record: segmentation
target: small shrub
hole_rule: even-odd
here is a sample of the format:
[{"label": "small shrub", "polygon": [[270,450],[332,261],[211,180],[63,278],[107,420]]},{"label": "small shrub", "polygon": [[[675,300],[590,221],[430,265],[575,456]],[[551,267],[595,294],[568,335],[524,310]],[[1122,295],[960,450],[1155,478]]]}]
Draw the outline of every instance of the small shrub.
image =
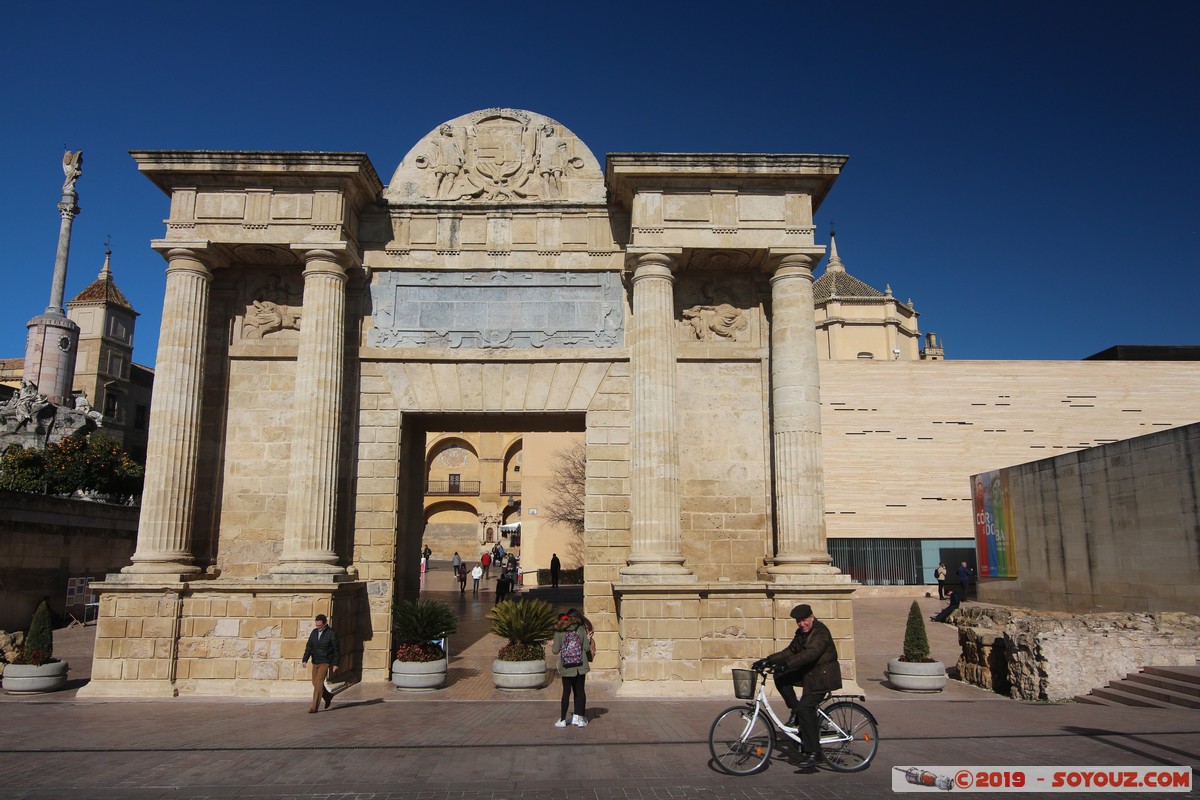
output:
[{"label": "small shrub", "polygon": [[25,639],[20,655],[14,663],[25,665],[39,666],[56,661],[53,655],[53,635],[51,614],[46,601],[42,601],[34,613],[31,623],[29,632]]},{"label": "small shrub", "polygon": [[554,625],[557,619],[553,606],[543,600],[526,598],[506,600],[494,607],[487,615],[492,622],[492,632],[509,642],[500,650],[499,659],[509,661],[537,660],[544,658],[544,644],[553,637]]},{"label": "small shrub", "polygon": [[918,603],[914,600],[910,608],[905,630],[903,649],[903,654],[900,660],[906,662],[932,662],[924,618]]},{"label": "small shrub", "polygon": [[397,660],[421,662],[437,660],[446,657],[443,648],[434,643],[457,630],[457,618],[453,611],[443,602],[419,599],[415,601],[404,600],[397,603],[393,611],[393,633],[399,646],[396,655]]}]

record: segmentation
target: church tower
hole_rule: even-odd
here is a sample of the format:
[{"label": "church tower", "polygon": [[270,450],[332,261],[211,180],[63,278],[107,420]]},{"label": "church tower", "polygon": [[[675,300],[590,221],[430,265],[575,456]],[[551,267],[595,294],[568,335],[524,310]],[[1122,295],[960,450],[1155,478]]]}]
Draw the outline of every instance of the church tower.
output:
[{"label": "church tower", "polygon": [[106,247],[103,265],[96,279],[67,304],[68,316],[78,327],[78,354],[74,368],[74,389],[77,394],[86,394],[89,402],[103,413],[105,430],[123,440],[126,450],[137,458],[139,448],[144,448],[149,401],[150,381],[139,381],[139,376],[150,371],[133,363],[134,330],[137,313],[114,281],[111,266],[111,249]]}]

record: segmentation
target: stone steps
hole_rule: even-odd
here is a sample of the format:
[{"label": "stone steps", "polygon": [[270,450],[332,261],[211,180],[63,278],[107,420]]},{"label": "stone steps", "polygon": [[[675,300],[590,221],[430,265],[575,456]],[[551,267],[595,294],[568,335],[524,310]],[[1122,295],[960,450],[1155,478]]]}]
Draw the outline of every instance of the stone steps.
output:
[{"label": "stone steps", "polygon": [[1200,709],[1200,667],[1147,667],[1137,673],[1130,673],[1122,680],[1111,682],[1105,687],[1096,689],[1087,695],[1077,696],[1075,701],[1084,703],[1113,706],[1120,705],[1165,708],[1187,708]]}]

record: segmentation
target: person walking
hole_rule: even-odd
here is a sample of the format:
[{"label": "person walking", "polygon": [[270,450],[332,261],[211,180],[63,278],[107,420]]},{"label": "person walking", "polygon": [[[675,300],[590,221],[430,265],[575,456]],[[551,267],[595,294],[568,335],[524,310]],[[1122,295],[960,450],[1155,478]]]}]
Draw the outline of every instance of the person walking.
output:
[{"label": "person walking", "polygon": [[960,602],[965,602],[968,596],[969,587],[975,571],[968,567],[968,562],[963,561],[957,571],[957,577],[961,588],[960,597]]},{"label": "person walking", "polygon": [[313,696],[308,713],[317,713],[319,704],[323,699],[325,709],[329,708],[333,695],[324,687],[326,676],[337,673],[340,654],[335,632],[327,623],[325,614],[318,614],[315,618],[315,627],[310,633],[306,647],[302,657],[302,664],[306,665],[311,657],[313,663],[312,670]]},{"label": "person walking", "polygon": [[[576,609],[572,608],[561,615],[555,628],[551,653],[559,655],[558,669],[562,683],[562,692],[559,717],[554,727],[564,728],[570,725],[583,728],[588,725],[585,682],[591,656],[591,625]],[[574,699],[574,714],[568,721],[568,711],[572,695]]]},{"label": "person walking", "polygon": [[940,601],[945,599],[947,568],[944,562],[940,562],[935,571],[935,575],[938,585],[938,595]]},{"label": "person walking", "polygon": [[493,558],[489,552],[484,552],[481,557],[480,562],[482,566],[484,577],[490,577],[490,566]]},{"label": "person walking", "polygon": [[556,553],[553,553],[550,562],[550,570],[551,586],[556,589],[559,585],[561,570],[561,563]]},{"label": "person walking", "polygon": [[[790,616],[796,620],[797,630],[791,643],[782,650],[755,662],[754,667],[758,671],[769,665],[775,668],[774,683],[791,712],[786,726],[799,728],[804,749],[799,767],[805,770],[824,760],[820,745],[817,708],[830,692],[843,687],[836,647],[828,627],[817,620],[809,604],[799,604],[792,609]],[[803,685],[803,696],[797,701],[795,688]]]},{"label": "person walking", "polygon": [[501,569],[497,584],[495,600],[497,604],[504,601],[508,596],[511,585],[510,574],[506,567]]},{"label": "person walking", "polygon": [[479,591],[480,583],[481,578],[484,576],[484,569],[479,563],[471,570],[471,575],[473,582],[473,595],[478,595]]},{"label": "person walking", "polygon": [[455,574],[460,586],[460,595],[465,595],[467,576],[468,571],[465,565],[461,563],[456,567]]},{"label": "person walking", "polygon": [[455,551],[452,558],[452,566],[457,576],[459,569],[462,565],[463,561],[458,551]]},{"label": "person walking", "polygon": [[432,554],[430,547],[427,544],[424,549],[422,554],[425,562],[425,567],[426,571],[430,571],[431,567],[430,559]]}]

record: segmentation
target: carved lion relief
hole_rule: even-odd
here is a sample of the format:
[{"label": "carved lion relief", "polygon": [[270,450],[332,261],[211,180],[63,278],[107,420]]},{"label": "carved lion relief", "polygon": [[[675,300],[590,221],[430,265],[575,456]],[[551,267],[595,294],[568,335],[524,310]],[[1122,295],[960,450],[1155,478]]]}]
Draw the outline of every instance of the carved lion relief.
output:
[{"label": "carved lion relief", "polygon": [[286,278],[281,275],[271,275],[259,278],[257,282],[247,288],[246,303],[242,321],[241,334],[243,339],[259,339],[281,330],[299,330],[303,292],[300,278]]}]

